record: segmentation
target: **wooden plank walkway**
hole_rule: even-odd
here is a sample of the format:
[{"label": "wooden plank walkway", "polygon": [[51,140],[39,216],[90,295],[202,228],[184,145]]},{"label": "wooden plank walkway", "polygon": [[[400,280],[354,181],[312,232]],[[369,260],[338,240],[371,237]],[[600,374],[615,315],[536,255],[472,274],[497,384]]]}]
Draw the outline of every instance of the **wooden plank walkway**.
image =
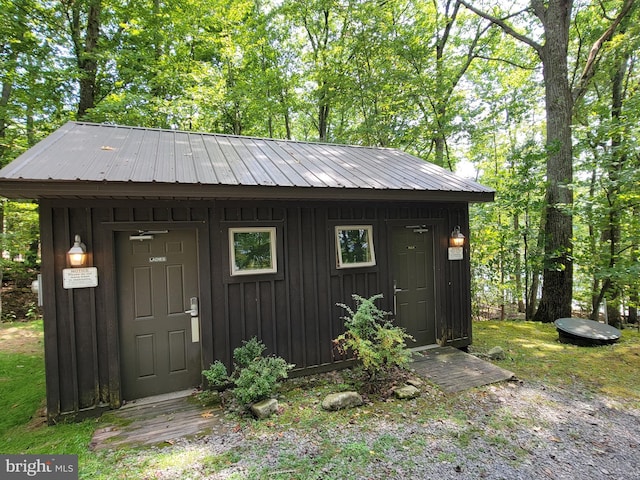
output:
[{"label": "wooden plank walkway", "polygon": [[513,373],[491,363],[452,347],[439,347],[418,352],[414,356],[414,361],[411,365],[418,375],[422,376],[436,384],[447,393],[453,393],[480,386],[510,379],[514,377]]},{"label": "wooden plank walkway", "polygon": [[224,410],[218,407],[210,408],[203,407],[193,396],[186,396],[182,395],[165,399],[152,398],[129,404],[124,406],[120,409],[104,414],[103,419],[109,424],[95,431],[90,446],[91,450],[112,449],[125,446],[135,447],[140,446],[170,444],[179,438],[213,435],[227,431],[231,426],[224,418]]}]

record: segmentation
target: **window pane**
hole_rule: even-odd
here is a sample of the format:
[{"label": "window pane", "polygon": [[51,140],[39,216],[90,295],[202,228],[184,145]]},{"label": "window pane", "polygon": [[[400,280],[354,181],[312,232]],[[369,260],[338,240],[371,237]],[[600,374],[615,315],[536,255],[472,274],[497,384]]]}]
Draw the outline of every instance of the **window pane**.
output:
[{"label": "window pane", "polygon": [[338,260],[338,267],[353,266],[364,266],[375,265],[372,240],[372,226],[354,226],[352,227],[336,227],[336,233],[337,245],[339,249]]},{"label": "window pane", "polygon": [[275,272],[275,250],[274,245],[275,229],[255,229],[248,228],[244,229],[233,229],[230,236],[232,244],[232,274],[247,273],[264,273]]}]

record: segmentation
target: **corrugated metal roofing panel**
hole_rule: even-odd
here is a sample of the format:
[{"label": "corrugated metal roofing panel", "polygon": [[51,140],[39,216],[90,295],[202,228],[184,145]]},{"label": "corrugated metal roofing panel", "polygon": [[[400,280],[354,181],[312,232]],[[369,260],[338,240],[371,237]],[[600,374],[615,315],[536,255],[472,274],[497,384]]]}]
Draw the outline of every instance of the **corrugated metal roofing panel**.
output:
[{"label": "corrugated metal roofing panel", "polygon": [[[328,149],[316,148],[311,144],[307,143],[301,143],[296,146],[300,149],[300,154],[307,159],[306,163],[314,166],[321,170],[326,175],[325,179],[327,184],[331,183],[333,187],[342,188],[359,188],[359,184],[355,181],[358,174],[366,178],[365,172],[352,172],[345,169],[331,154]],[[322,146],[319,143],[317,147]],[[369,180],[373,180],[371,177]]]},{"label": "corrugated metal roofing panel", "polygon": [[272,169],[280,173],[279,177],[286,179],[282,181],[281,185],[286,186],[309,186],[304,179],[280,154],[274,147],[276,146],[275,142],[266,140],[266,139],[257,138],[252,140],[260,152],[259,158],[266,160],[272,167]]},{"label": "corrugated metal roofing panel", "polygon": [[191,148],[192,158],[195,170],[195,177],[203,184],[215,184],[220,183],[207,151],[202,134],[189,136]]},{"label": "corrugated metal roofing panel", "polygon": [[302,163],[303,160],[297,152],[294,143],[280,140],[265,140],[279,159],[293,171],[292,179],[297,178],[299,183],[296,183],[296,186],[309,187],[325,187],[324,182],[320,179]]},{"label": "corrugated metal roofing panel", "polygon": [[474,195],[482,202],[492,198],[492,190],[399,150],[246,137],[96,124],[69,122],[0,171],[0,194],[3,182],[28,181],[36,190],[49,182],[64,182],[68,181],[145,184],[161,184],[239,187],[278,187],[322,189],[375,190],[437,192],[459,192]]}]

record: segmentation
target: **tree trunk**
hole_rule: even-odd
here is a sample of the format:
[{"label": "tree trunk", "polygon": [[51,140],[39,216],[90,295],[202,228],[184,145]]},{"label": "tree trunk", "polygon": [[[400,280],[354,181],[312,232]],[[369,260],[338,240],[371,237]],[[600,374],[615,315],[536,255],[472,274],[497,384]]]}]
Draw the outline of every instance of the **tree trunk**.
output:
[{"label": "tree trunk", "polygon": [[549,2],[545,15],[541,18],[545,28],[546,42],[539,52],[542,60],[545,89],[547,163],[546,167],[547,177],[545,223],[545,254],[542,297],[534,320],[549,323],[559,318],[571,316],[572,289],[573,285],[572,240],[572,215],[570,210],[573,202],[571,186],[573,178],[572,138],[571,131],[573,107],[573,98],[568,79],[568,48],[570,17],[573,2],[569,0],[554,0]]},{"label": "tree trunk", "polygon": [[328,86],[324,81],[319,91],[318,106],[318,136],[320,142],[326,142],[328,138],[328,128],[330,105],[328,90]]},{"label": "tree trunk", "polygon": [[[11,71],[4,76],[2,83],[2,88],[0,94],[0,140],[6,139],[6,130],[9,124],[9,117],[7,113],[7,108],[13,89],[12,76]],[[6,61],[6,65],[12,68],[17,57],[17,54],[11,50]],[[7,148],[4,141],[0,141],[0,166],[2,166],[4,162],[3,156]]]},{"label": "tree trunk", "polygon": [[[531,276],[531,287],[526,308],[525,317],[527,319],[533,319],[537,308],[538,293],[541,273],[537,265],[532,271]],[[536,256],[544,250],[545,234],[544,227],[545,229],[545,220],[544,215],[541,215],[535,250]],[[529,263],[529,256],[526,256],[525,260]]]},{"label": "tree trunk", "polygon": [[[514,251],[515,259],[515,272],[514,276],[515,284],[515,295],[517,303],[517,309],[518,313],[525,313],[525,307],[523,293],[523,286],[521,270],[522,270],[522,262],[520,249],[519,247]],[[517,213],[513,218],[513,223],[514,231],[517,232],[520,230],[519,219]]]},{"label": "tree trunk", "polygon": [[[640,303],[640,288],[637,281],[629,286],[629,302],[628,313],[629,311],[627,323],[638,324],[638,306]],[[633,262],[637,264],[640,260],[640,250],[636,244],[631,249],[630,255]],[[640,208],[636,205],[633,209],[633,216],[637,217],[640,213]]]},{"label": "tree trunk", "polygon": [[[622,148],[623,139],[620,129],[621,122],[625,85],[629,55],[625,53],[616,57],[617,64],[612,76],[612,99],[611,118],[613,127],[611,137],[611,156],[607,171],[610,183],[609,206],[609,220],[607,236],[609,243],[609,270],[612,271],[617,267],[618,261],[621,237],[621,208],[619,199],[621,175],[627,161],[627,157]],[[615,279],[611,279],[609,290],[605,294],[607,301],[609,323],[617,327],[623,325],[620,311],[621,301],[621,287]],[[626,29],[626,21],[619,30],[623,33]]]},{"label": "tree trunk", "polygon": [[79,82],[79,101],[77,115],[78,119],[85,117],[88,111],[95,107],[97,92],[97,72],[98,68],[97,53],[97,47],[100,35],[100,26],[101,0],[93,0],[88,4],[86,31],[84,41],[84,46],[80,46],[80,1],[74,7],[72,26],[72,37],[75,39],[77,60],[80,75]]}]

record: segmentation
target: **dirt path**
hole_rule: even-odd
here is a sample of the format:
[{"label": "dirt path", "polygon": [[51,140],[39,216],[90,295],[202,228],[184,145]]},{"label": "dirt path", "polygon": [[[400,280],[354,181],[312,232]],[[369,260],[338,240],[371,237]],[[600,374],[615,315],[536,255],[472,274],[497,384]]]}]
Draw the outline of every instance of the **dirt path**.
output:
[{"label": "dirt path", "polygon": [[42,354],[43,348],[43,333],[35,325],[28,323],[2,323],[0,326],[0,352],[16,353],[30,355]]}]

